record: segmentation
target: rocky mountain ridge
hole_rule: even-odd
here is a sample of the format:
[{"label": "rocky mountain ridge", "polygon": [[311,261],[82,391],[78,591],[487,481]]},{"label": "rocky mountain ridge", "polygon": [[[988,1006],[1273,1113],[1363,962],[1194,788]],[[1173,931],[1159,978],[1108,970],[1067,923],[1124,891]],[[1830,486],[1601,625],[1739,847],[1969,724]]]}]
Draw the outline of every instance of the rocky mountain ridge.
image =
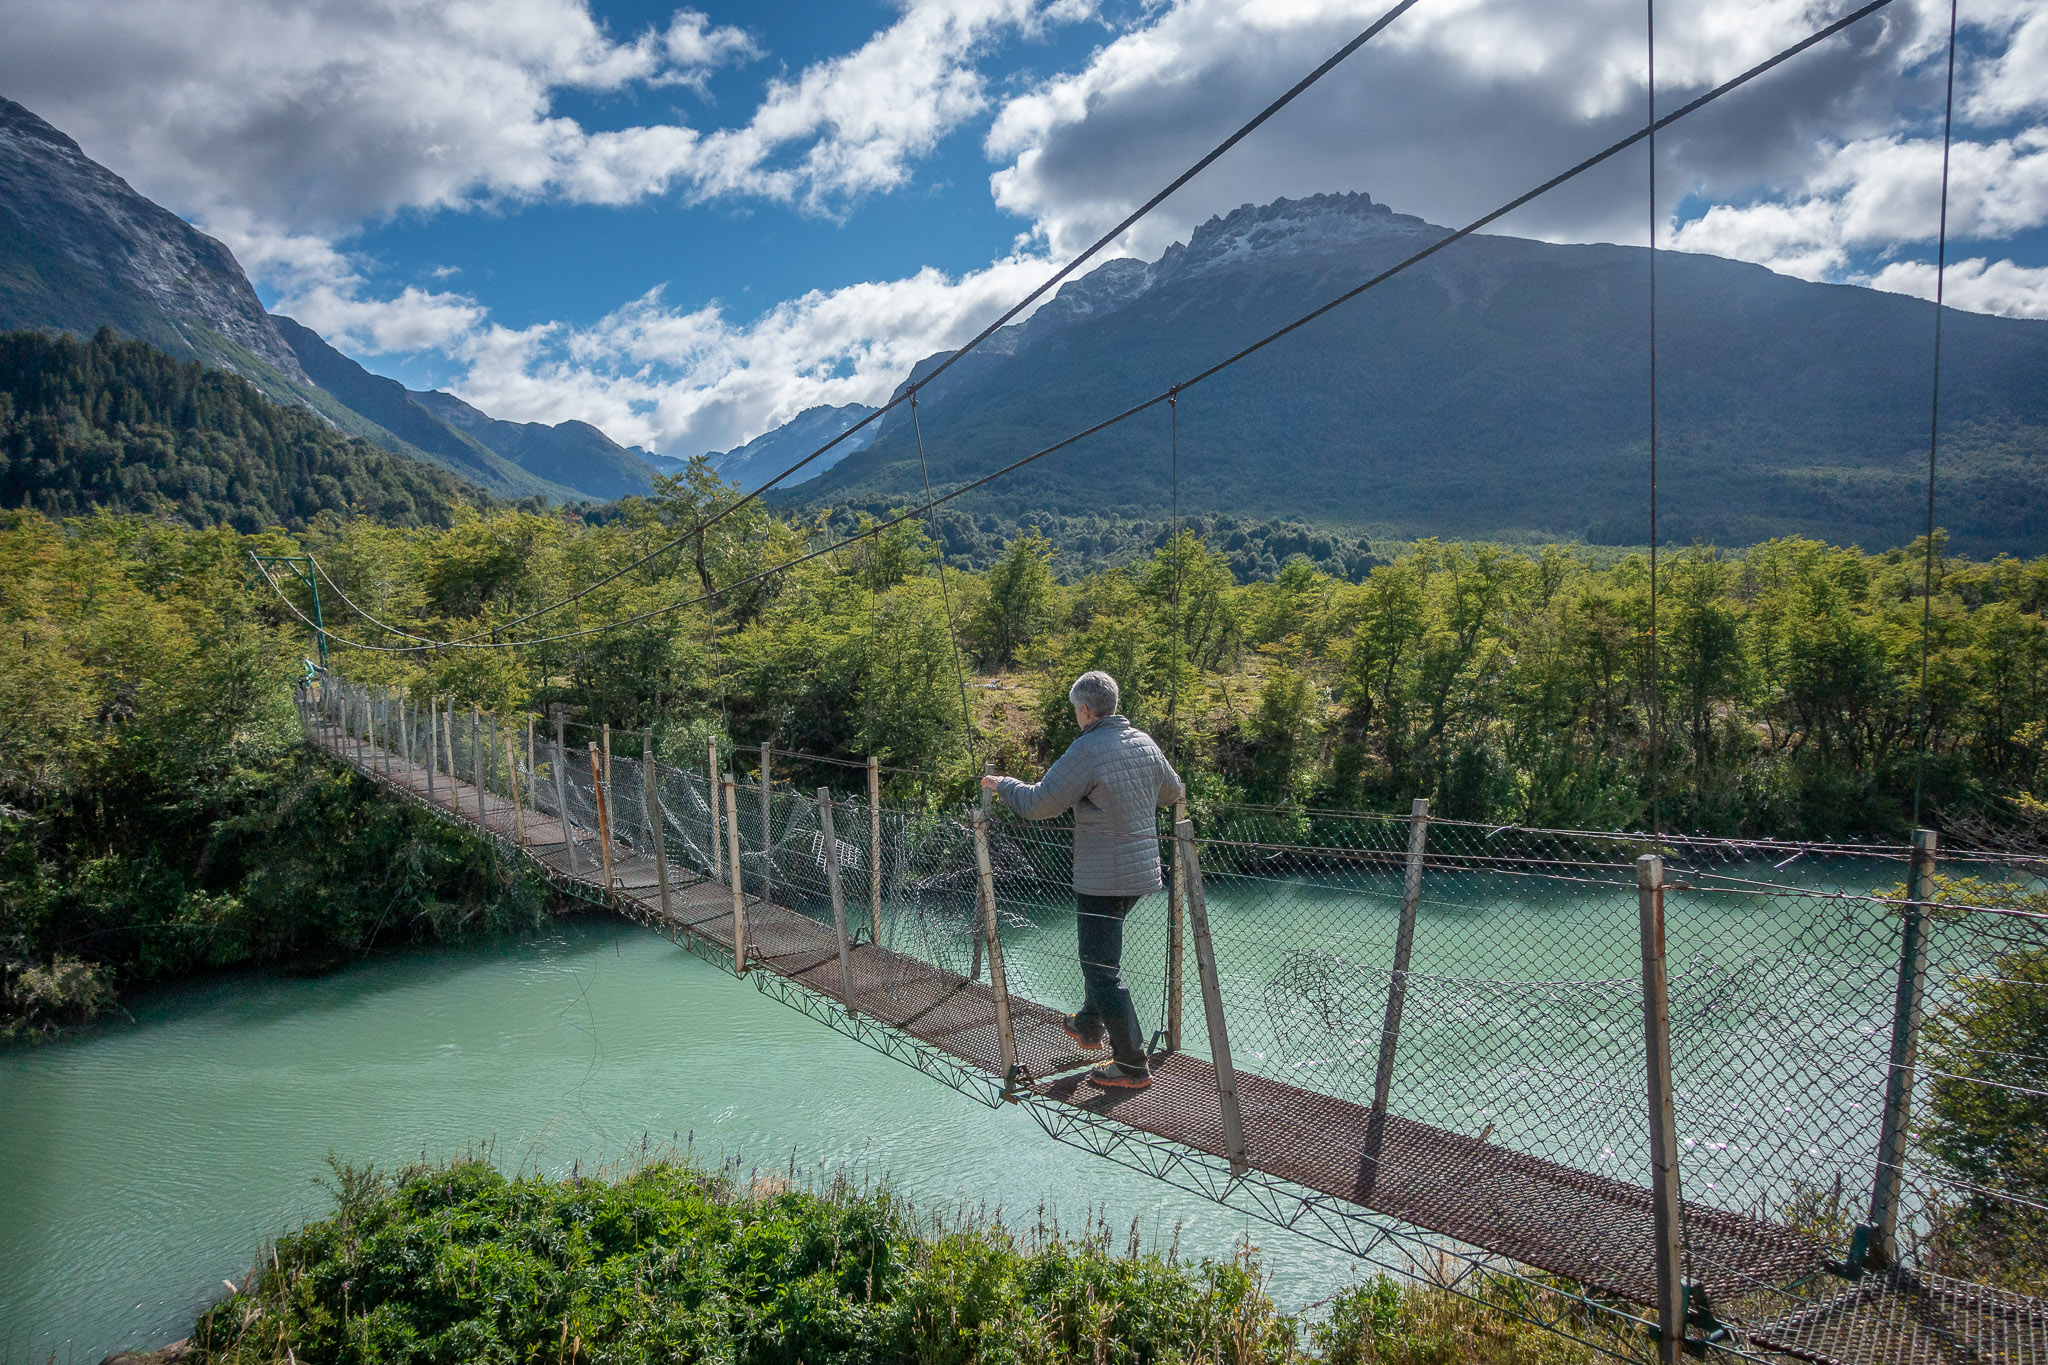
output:
[{"label": "rocky mountain ridge", "polygon": [[[861,404],[834,406],[819,405],[805,410],[785,423],[729,451],[707,455],[710,470],[745,492],[751,492],[874,412],[874,408]],[[852,434],[776,487],[792,488],[815,479],[874,440],[874,426]]]},{"label": "rocky mountain ridge", "polygon": [[458,432],[465,434],[534,476],[570,486],[579,494],[608,500],[651,493],[653,476],[658,470],[643,452],[620,446],[594,425],[573,419],[552,425],[538,422],[518,423],[492,418],[456,396],[442,391],[408,391],[411,400]]},{"label": "rocky mountain ridge", "polygon": [[[251,355],[292,381],[307,382],[304,374],[229,249],[146,198],[84,153],[79,144],[15,101],[0,97],[0,317],[13,327],[24,317],[42,318],[41,327],[90,334],[104,324],[173,354],[239,372],[250,369],[244,358]],[[244,374],[263,388],[263,376]]]},{"label": "rocky mountain ridge", "polygon": [[[1646,537],[1649,252],[1639,248],[1473,235],[1178,396],[1179,504],[1183,510],[1309,519],[1321,526],[1397,539],[1428,536],[1640,544]],[[1930,304],[1905,296],[1783,277],[1759,266],[1695,254],[1658,253],[1659,422],[1664,536],[1733,546],[1788,534],[1883,546],[1910,541],[1924,512]],[[1174,386],[1364,282],[1448,231],[1354,193],[1246,206],[1208,222],[1152,262],[1112,261],[1067,284],[1031,318],[1004,330],[920,391],[923,443],[934,489],[983,475]],[[1959,550],[2048,551],[2048,322],[1947,313],[1940,518]],[[1040,511],[1158,517],[1173,503],[1164,405],[970,494],[957,509],[998,522]],[[786,505],[897,506],[921,492],[923,476],[905,405],[891,411],[871,445],[779,501]],[[937,355],[914,366],[912,379],[932,373]]]},{"label": "rocky mountain ridge", "polygon": [[587,423],[506,423],[491,418],[451,395],[415,393],[362,367],[293,319],[268,314],[230,249],[145,197],[87,155],[75,141],[15,101],[0,98],[0,329],[92,336],[104,327],[173,355],[238,374],[275,402],[309,408],[338,430],[447,471],[495,495],[560,501],[605,500],[650,490],[654,466]]}]

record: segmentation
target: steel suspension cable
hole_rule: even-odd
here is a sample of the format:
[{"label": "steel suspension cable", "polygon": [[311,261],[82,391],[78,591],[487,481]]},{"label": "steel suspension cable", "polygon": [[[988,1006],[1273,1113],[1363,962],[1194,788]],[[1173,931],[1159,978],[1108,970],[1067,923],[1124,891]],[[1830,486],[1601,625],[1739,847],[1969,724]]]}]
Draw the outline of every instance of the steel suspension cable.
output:
[{"label": "steel suspension cable", "polygon": [[[964,675],[964,669],[950,597],[943,542],[934,536],[938,565],[938,574],[949,639],[959,692],[963,724],[963,741],[970,759],[975,759],[974,732]],[[918,399],[913,392],[910,407],[927,509],[936,505],[932,497],[924,444],[921,433]],[[927,521],[927,534],[931,533],[931,523]]]},{"label": "steel suspension cable", "polygon": [[[1181,770],[1180,758],[1181,748],[1177,709],[1181,646],[1185,628],[1181,615],[1181,572],[1185,548],[1182,544],[1178,503],[1178,392],[1174,389],[1168,396],[1169,424],[1171,521],[1170,541],[1174,574],[1171,587],[1172,646],[1168,719],[1168,737],[1172,764],[1177,775]],[[1170,1000],[1174,965],[1170,954],[1163,954],[1161,964],[1162,979],[1161,1002]],[[1180,856],[1176,845],[1175,859]],[[1178,869],[1169,875],[1178,876]]]},{"label": "steel suspension cable", "polygon": [[[922,378],[910,383],[878,408],[733,503],[634,562],[601,577],[554,602],[499,624],[496,629],[508,629],[580,600],[589,593],[642,566],[758,499],[767,491],[908,400],[1043,297],[1230,150],[1301,95],[1420,1],[1400,0],[1366,28],[1172,180],[947,357]],[[481,632],[438,643],[449,645],[469,644],[490,632]]]},{"label": "steel suspension cable", "polygon": [[309,550],[306,556],[320,577],[347,608],[375,627],[405,639],[427,644],[434,643],[429,637],[421,636],[391,625],[377,618],[353,602],[315,556]]},{"label": "steel suspension cable", "polygon": [[[373,652],[416,653],[435,648],[499,648],[528,647],[631,626],[763,580],[859,540],[869,538],[1081,442],[1174,398],[1177,394],[1216,375],[1554,189],[1595,168],[1659,130],[1666,128],[1893,3],[1889,0],[1869,0],[1864,5],[1707,92],[1466,225],[1176,385],[981,476],[841,540],[749,575],[713,592],[672,602],[616,621],[530,639],[476,643],[476,637],[437,645],[383,646],[345,639],[329,631],[323,632],[336,643]],[[310,626],[314,624],[287,599],[284,604]]]},{"label": "steel suspension cable", "polygon": [[1935,523],[1940,396],[1940,379],[1946,244],[1946,222],[1948,205],[1958,10],[1959,0],[1952,0],[1948,40],[1938,238],[1930,413],[1930,426],[1923,571],[1923,602],[1919,678],[1921,725],[1916,753],[1912,819],[1918,829],[1922,816],[1925,769],[1933,719],[1932,700],[1928,689],[1932,601],[1935,572]]},{"label": "steel suspension cable", "polygon": [[1657,232],[1655,112],[1655,0],[1646,0],[1646,107],[1650,133],[1647,139],[1649,230],[1648,274],[1649,538],[1649,599],[1648,606],[1649,750],[1652,843],[1661,838],[1662,766],[1663,729],[1658,610],[1659,527],[1658,522],[1657,323],[1656,298]]},{"label": "steel suspension cable", "polygon": [[1173,625],[1168,722],[1169,742],[1173,756],[1178,759],[1181,748],[1177,715],[1178,687],[1181,663],[1180,653],[1186,627],[1181,617],[1182,581],[1184,551],[1178,503],[1178,447],[1177,389],[1168,395],[1170,448],[1171,543],[1173,558],[1173,577],[1171,587],[1171,613]]}]

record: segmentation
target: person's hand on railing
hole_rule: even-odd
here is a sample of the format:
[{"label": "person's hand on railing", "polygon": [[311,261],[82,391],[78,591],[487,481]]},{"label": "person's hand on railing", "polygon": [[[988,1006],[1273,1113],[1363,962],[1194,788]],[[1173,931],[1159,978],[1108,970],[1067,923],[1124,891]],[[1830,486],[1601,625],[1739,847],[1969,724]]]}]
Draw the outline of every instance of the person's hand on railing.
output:
[{"label": "person's hand on railing", "polygon": [[991,792],[997,791],[1002,780],[1000,776],[995,774],[984,774],[980,780],[980,785],[983,790]]}]

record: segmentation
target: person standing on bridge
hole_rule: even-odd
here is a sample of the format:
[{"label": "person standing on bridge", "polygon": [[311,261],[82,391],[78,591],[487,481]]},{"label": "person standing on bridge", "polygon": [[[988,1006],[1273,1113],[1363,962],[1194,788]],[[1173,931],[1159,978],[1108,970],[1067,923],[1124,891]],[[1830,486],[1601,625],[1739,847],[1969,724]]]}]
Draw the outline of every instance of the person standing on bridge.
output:
[{"label": "person standing on bridge", "polygon": [[1027,820],[1043,820],[1074,809],[1073,884],[1078,904],[1078,949],[1085,990],[1082,1009],[1064,1019],[1065,1031],[1087,1052],[1110,1046],[1113,1058],[1090,1073],[1090,1082],[1105,1088],[1143,1089],[1152,1082],[1138,1015],[1121,975],[1124,921],[1138,899],[1163,887],[1155,811],[1184,797],[1184,784],[1154,740],[1119,713],[1119,686],[1107,672],[1089,671],[1073,683],[1069,696],[1081,734],[1035,785],[1007,776],[985,776],[981,782]]}]

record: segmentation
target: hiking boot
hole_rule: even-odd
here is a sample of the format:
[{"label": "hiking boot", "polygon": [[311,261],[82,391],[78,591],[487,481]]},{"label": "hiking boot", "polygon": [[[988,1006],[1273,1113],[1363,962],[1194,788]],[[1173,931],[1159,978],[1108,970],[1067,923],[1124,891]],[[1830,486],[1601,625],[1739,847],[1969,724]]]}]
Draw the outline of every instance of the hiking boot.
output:
[{"label": "hiking boot", "polygon": [[1114,1060],[1090,1071],[1088,1081],[1099,1088],[1138,1090],[1147,1089],[1153,1080],[1148,1069],[1128,1067]]},{"label": "hiking boot", "polygon": [[1105,1047],[1107,1042],[1106,1031],[1098,1025],[1093,1031],[1088,1030],[1081,1022],[1078,1015],[1067,1015],[1062,1018],[1062,1027],[1067,1036],[1083,1051],[1098,1051]]}]

